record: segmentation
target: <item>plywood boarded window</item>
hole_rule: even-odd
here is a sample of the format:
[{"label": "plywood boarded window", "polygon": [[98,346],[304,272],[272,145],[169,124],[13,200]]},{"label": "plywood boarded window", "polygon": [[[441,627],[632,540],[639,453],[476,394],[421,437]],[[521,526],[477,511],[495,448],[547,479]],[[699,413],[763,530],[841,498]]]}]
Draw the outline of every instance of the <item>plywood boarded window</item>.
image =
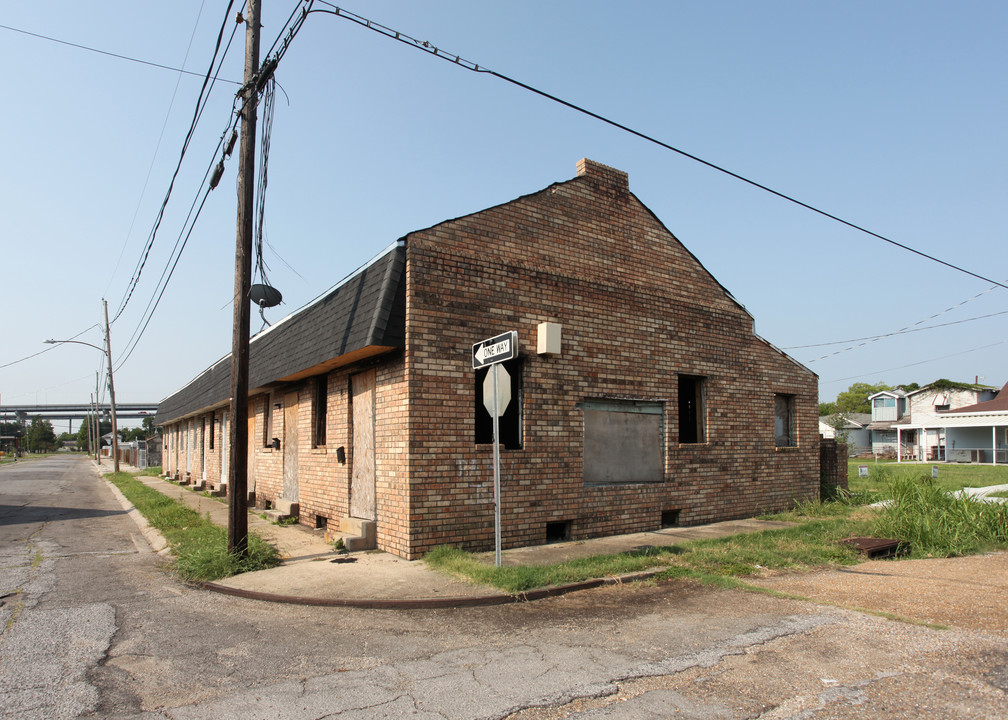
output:
[{"label": "plywood boarded window", "polygon": [[[511,401],[499,420],[500,444],[507,449],[519,449],[523,447],[522,414],[522,367],[520,358],[500,363],[510,376]],[[484,405],[483,386],[489,370],[489,366],[475,370],[474,431],[474,444],[489,444],[493,442],[493,418]]]},{"label": "plywood boarded window", "polygon": [[664,411],[663,404],[658,402],[623,400],[590,400],[581,403],[584,419],[583,472],[584,486],[591,486],[659,482],[664,479],[664,432],[663,427]]},{"label": "plywood boarded window", "polygon": [[326,446],[326,427],[328,384],[328,375],[322,375],[315,379],[314,392],[312,402],[312,414],[313,424],[312,447],[318,448]]},{"label": "plywood boarded window", "polygon": [[683,444],[700,443],[706,443],[706,377],[680,374],[678,378],[678,395],[679,443]]}]

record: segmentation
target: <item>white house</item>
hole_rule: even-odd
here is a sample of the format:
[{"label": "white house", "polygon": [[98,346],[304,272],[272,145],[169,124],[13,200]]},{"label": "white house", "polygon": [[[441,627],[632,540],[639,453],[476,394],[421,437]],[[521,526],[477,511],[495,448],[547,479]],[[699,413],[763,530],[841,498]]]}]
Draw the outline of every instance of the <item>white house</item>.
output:
[{"label": "white house", "polygon": [[899,390],[879,392],[870,397],[872,404],[872,421],[868,427],[872,432],[872,452],[893,454],[899,460],[966,462],[1005,462],[1003,455],[995,457],[994,448],[1003,448],[1006,440],[1002,431],[999,444],[997,428],[1004,428],[1008,417],[1008,393],[988,386],[948,384],[940,381],[908,393]]}]

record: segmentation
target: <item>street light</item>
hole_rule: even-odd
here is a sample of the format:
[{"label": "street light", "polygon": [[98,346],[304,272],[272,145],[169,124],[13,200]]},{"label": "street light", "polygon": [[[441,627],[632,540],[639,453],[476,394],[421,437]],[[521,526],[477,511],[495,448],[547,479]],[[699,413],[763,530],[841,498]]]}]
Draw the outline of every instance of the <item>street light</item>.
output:
[{"label": "street light", "polygon": [[107,319],[107,305],[103,299],[105,307],[106,327],[106,348],[104,349],[89,343],[73,340],[58,340],[50,339],[43,341],[48,344],[61,344],[68,343],[86,345],[106,354],[108,365],[110,398],[112,429],[112,434],[114,466],[114,471],[118,473],[120,469],[118,449],[119,449],[117,427],[115,398],[110,340]]}]

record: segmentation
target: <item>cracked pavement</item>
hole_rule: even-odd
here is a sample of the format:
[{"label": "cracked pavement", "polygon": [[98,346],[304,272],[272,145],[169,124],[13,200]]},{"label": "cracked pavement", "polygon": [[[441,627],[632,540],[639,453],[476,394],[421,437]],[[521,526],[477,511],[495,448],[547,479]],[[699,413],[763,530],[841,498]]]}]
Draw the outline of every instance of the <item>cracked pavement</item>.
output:
[{"label": "cracked pavement", "polygon": [[752,593],[713,590],[684,583],[618,585],[530,603],[486,608],[396,611],[278,605],[192,590],[165,573],[162,558],[148,551],[136,527],[86,461],[63,457],[0,467],[0,595],[7,595],[0,607],[0,716],[61,718],[88,717],[172,719],[203,718],[511,718],[515,720],[630,718],[732,718],[995,717],[1008,715],[1008,644],[1004,632],[963,628],[940,630],[828,606]]}]

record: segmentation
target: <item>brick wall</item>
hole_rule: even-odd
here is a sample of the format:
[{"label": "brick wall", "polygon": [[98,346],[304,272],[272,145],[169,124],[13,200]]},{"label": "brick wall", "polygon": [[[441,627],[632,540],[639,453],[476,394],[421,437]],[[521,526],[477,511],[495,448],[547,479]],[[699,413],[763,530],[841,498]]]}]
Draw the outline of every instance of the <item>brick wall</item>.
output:
[{"label": "brick wall", "polygon": [[[409,380],[409,498],[412,521],[407,557],[416,557],[444,542],[485,551],[493,544],[492,446],[474,445],[472,343],[507,330],[517,330],[523,357],[524,448],[501,451],[503,547],[545,542],[546,523],[568,521],[574,538],[659,528],[663,511],[678,510],[682,525],[739,517],[789,506],[794,499],[815,497],[818,491],[817,377],[753,335],[752,319],[628,190],[624,173],[587,163],[580,178],[494,208],[407,236],[407,373]],[[663,402],[665,477],[661,483],[585,488],[582,478],[583,423],[579,403],[591,398],[628,398]],[[677,379],[679,373],[706,377],[707,442],[697,446],[678,444]],[[774,393],[794,395],[797,448],[774,447]],[[535,355],[537,325],[545,320],[563,325],[563,351],[557,358]]]},{"label": "brick wall", "polygon": [[833,439],[820,438],[820,495],[823,500],[836,498],[841,490],[845,492],[849,489],[848,482],[848,459],[847,446]]}]

